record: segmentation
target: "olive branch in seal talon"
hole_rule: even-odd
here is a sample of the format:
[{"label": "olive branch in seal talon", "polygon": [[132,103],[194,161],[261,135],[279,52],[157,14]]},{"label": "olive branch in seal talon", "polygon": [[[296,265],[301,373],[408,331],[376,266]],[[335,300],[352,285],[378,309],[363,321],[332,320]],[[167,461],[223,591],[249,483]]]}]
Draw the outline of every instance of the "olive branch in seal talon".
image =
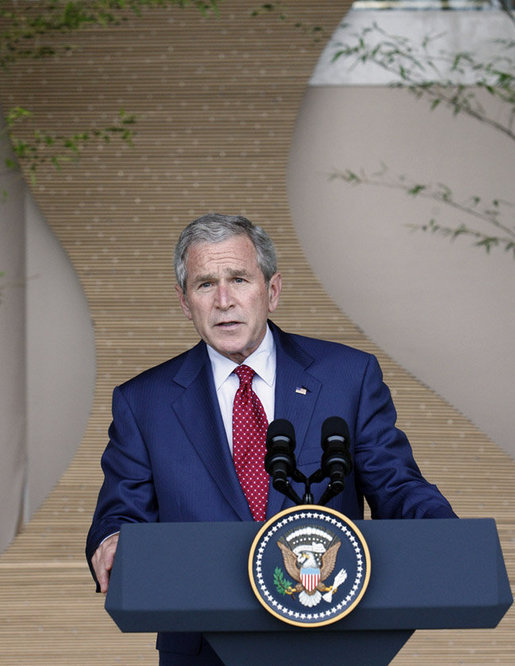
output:
[{"label": "olive branch in seal talon", "polygon": [[292,586],[292,582],[285,578],[283,571],[280,567],[276,567],[274,571],[274,584],[278,593],[282,595],[294,595],[296,589]]}]

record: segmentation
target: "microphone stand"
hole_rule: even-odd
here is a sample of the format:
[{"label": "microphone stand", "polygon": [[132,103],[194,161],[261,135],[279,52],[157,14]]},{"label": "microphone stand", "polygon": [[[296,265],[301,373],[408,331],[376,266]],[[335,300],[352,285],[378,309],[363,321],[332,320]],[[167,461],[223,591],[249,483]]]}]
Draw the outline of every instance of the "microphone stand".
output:
[{"label": "microphone stand", "polygon": [[[302,500],[300,497],[287,479],[282,476],[277,478],[272,477],[272,484],[275,489],[298,505],[308,505],[315,504],[314,496],[311,490],[311,484],[322,481],[326,475],[321,468],[308,477],[297,469],[292,472],[292,480],[303,483],[305,488]],[[333,483],[330,481],[322,496],[317,504],[323,506],[331,499],[344,491],[344,482],[339,480]]]},{"label": "microphone stand", "polygon": [[[276,490],[290,499],[296,504],[299,505],[306,503],[313,503],[306,500],[307,492],[305,494],[303,499],[301,499],[292,486],[287,478],[283,476],[276,476],[272,475],[272,485]],[[306,482],[307,480],[305,476],[297,470],[295,469],[292,476],[294,480],[302,482],[302,481]]]}]

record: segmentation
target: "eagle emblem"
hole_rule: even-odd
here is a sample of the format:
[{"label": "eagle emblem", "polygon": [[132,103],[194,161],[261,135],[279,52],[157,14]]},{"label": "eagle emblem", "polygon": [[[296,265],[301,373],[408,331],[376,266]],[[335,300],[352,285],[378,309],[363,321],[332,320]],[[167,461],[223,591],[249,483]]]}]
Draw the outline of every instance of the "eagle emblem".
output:
[{"label": "eagle emblem", "polygon": [[304,627],[319,627],[335,622],[352,611],[360,601],[367,587],[370,575],[370,556],[367,544],[357,526],[342,514],[332,509],[315,505],[302,505],[285,509],[265,523],[256,534],[249,553],[248,565],[250,582],[257,599],[267,611],[282,621],[292,625]]},{"label": "eagle emblem", "polygon": [[331,585],[327,586],[325,582],[331,575],[335,567],[338,551],[341,545],[341,540],[328,530],[308,526],[292,530],[276,542],[282,553],[284,566],[288,575],[294,580],[295,584],[285,578],[281,569],[277,568],[275,574],[275,586],[279,593],[293,596],[298,595],[298,599],[301,604],[308,607],[313,607],[319,604],[322,599],[330,603],[339,586],[347,579],[347,572],[342,568],[335,577]]}]

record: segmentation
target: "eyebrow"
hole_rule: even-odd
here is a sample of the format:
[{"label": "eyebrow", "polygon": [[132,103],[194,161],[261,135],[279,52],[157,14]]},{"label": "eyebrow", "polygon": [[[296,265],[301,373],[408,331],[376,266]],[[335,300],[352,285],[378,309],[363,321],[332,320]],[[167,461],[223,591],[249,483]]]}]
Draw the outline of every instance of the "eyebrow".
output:
[{"label": "eyebrow", "polygon": [[240,276],[247,277],[249,276],[249,272],[244,268],[239,269],[232,269],[228,271],[229,276],[234,277]]},{"label": "eyebrow", "polygon": [[[192,277],[192,282],[197,284],[201,284],[205,282],[210,282],[218,280],[218,275],[210,274],[203,274]],[[237,276],[245,277],[249,277],[249,272],[244,268],[239,269],[230,269],[224,273],[224,277],[239,277]]]}]

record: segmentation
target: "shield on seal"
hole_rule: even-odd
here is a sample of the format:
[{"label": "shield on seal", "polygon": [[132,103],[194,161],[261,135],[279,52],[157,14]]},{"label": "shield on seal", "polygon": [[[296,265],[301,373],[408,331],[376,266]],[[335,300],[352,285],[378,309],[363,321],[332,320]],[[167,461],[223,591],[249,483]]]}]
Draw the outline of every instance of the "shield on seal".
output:
[{"label": "shield on seal", "polygon": [[320,578],[320,568],[309,568],[301,568],[300,573],[301,580],[302,584],[307,591],[310,592],[314,591],[319,582]]}]

